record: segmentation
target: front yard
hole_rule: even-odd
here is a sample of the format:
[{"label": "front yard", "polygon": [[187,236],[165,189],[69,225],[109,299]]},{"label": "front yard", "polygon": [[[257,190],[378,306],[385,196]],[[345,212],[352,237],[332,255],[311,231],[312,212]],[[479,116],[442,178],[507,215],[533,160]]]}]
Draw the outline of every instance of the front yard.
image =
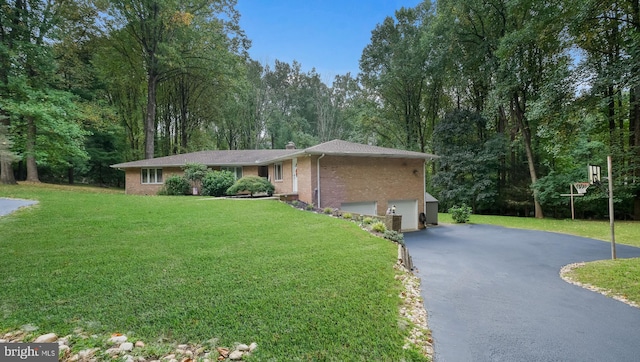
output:
[{"label": "front yard", "polygon": [[123,333],[135,339],[147,341],[146,358],[158,357],[176,343],[214,343],[221,346],[255,342],[260,346],[249,360],[379,360],[422,359],[415,351],[402,350],[408,332],[398,315],[401,286],[393,267],[397,254],[396,245],[362,231],[356,224],[296,209],[278,202],[262,200],[205,200],[195,197],[143,197],[79,189],[21,185],[0,187],[0,196],[39,200],[39,205],[0,218],[0,331],[0,335],[27,326],[37,327],[32,336],[52,332],[60,336],[82,332],[88,339],[78,343],[78,349],[101,343],[114,333]]}]

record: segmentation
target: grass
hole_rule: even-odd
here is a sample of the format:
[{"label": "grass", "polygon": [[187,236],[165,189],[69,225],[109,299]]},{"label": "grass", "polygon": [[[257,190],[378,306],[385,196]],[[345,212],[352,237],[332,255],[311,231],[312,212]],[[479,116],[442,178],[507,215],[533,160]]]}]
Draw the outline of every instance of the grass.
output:
[{"label": "grass", "polygon": [[[518,217],[478,215],[473,214],[470,218],[470,223],[475,224],[489,224],[513,228],[537,230],[550,231],[586,237],[605,241],[609,242],[611,240],[610,233],[610,226],[609,221],[596,220],[544,219]],[[616,243],[640,247],[640,222],[634,221],[616,221],[614,222]],[[453,223],[451,215],[446,213],[438,213],[439,222],[444,223]]]},{"label": "grass", "polygon": [[194,197],[147,197],[126,195],[112,190],[85,188],[53,187],[46,185],[0,186],[0,196],[40,200],[39,204],[0,218],[0,274],[3,278],[0,290],[0,332],[14,330],[27,323],[38,326],[36,334],[52,332],[66,336],[79,327],[89,335],[105,336],[118,332],[146,341],[164,340],[168,343],[202,343],[216,337],[220,346],[257,342],[260,348],[252,358],[256,360],[397,360],[418,358],[414,352],[401,349],[408,331],[401,330],[398,315],[400,284],[395,278],[394,264],[397,250],[393,244],[365,233],[354,224],[299,210],[278,202],[254,200],[204,200]]},{"label": "grass", "polygon": [[[632,258],[628,259],[605,260],[590,262],[567,273],[567,277],[584,284],[589,284],[604,290],[608,290],[611,294],[623,297],[635,303],[640,305],[640,258]],[[514,228],[550,231],[586,237],[610,242],[610,225],[608,221],[574,220],[541,219],[498,216],[472,215],[469,222],[476,224],[488,224]],[[616,243],[640,247],[640,223],[632,221],[614,221]],[[450,215],[442,213],[438,215],[439,222],[446,223],[453,223]]]}]

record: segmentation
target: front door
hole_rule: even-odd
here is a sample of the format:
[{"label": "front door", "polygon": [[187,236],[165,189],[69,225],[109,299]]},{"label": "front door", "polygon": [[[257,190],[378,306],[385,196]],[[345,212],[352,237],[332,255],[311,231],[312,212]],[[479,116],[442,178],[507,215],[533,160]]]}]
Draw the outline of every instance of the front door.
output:
[{"label": "front door", "polygon": [[292,161],[292,191],[293,193],[297,193],[298,192],[298,188],[297,169],[297,158],[293,158]]}]

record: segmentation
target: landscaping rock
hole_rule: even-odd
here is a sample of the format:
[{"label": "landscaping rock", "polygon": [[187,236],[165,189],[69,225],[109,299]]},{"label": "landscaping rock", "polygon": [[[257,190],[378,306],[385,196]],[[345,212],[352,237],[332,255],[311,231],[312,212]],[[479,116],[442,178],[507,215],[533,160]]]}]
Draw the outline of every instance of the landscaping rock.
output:
[{"label": "landscaping rock", "polygon": [[248,346],[245,344],[239,344],[236,348],[237,352],[238,351],[244,352],[249,351],[249,346]]},{"label": "landscaping rock", "polygon": [[112,336],[112,337],[108,339],[108,342],[112,344],[121,344],[127,341],[127,336],[125,335],[115,335],[117,336]]},{"label": "landscaping rock", "polygon": [[140,341],[136,341],[135,346],[137,348],[144,348],[145,346],[144,342]]},{"label": "landscaping rock", "polygon": [[254,342],[249,345],[249,352],[254,352],[257,348],[258,347],[257,343]]},{"label": "landscaping rock", "polygon": [[56,334],[54,333],[49,333],[40,336],[35,339],[33,343],[51,343],[56,342],[57,338],[58,338]]},{"label": "landscaping rock", "polygon": [[244,354],[242,351],[236,350],[230,353],[228,358],[231,360],[238,361],[236,360],[241,360]]},{"label": "landscaping rock", "polygon": [[133,343],[129,342],[125,342],[121,344],[119,348],[121,351],[125,351],[127,352],[132,351],[134,346]]},{"label": "landscaping rock", "polygon": [[70,347],[66,345],[59,345],[59,355],[63,355],[67,350],[70,350]]},{"label": "landscaping rock", "polygon": [[105,353],[113,357],[114,356],[118,355],[120,352],[120,348],[118,347],[113,347],[106,350]]}]

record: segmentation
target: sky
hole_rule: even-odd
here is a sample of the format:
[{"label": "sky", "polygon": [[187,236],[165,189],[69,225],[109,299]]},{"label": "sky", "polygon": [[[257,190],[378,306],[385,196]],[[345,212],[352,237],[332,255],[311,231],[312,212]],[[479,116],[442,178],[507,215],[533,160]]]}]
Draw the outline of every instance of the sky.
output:
[{"label": "sky", "polygon": [[416,7],[422,0],[238,0],[236,8],[241,14],[240,25],[252,43],[249,53],[251,58],[263,64],[273,64],[276,59],[290,64],[295,60],[300,63],[304,72],[308,72],[314,67],[324,80],[332,79],[337,75],[343,75],[350,71],[353,77],[359,72],[359,60],[364,48],[369,44],[372,30],[388,16],[393,17],[395,10],[405,7]]}]

